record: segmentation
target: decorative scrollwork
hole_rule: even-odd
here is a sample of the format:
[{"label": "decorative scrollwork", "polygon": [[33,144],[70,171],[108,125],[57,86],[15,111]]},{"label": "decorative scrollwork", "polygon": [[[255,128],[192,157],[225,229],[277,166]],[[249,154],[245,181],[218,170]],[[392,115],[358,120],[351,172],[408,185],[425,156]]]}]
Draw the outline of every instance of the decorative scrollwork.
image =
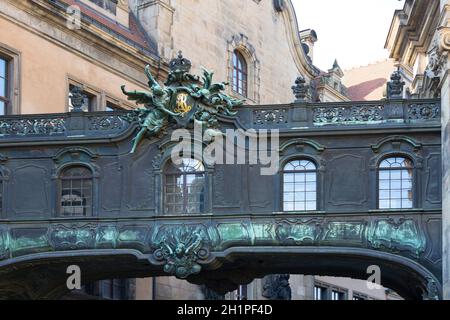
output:
[{"label": "decorative scrollwork", "polygon": [[89,118],[89,130],[96,131],[113,131],[122,130],[125,126],[125,121],[119,116],[95,116]]},{"label": "decorative scrollwork", "polygon": [[10,119],[0,120],[0,136],[22,136],[45,135],[60,135],[66,133],[66,123],[65,118],[42,118],[38,119]]},{"label": "decorative scrollwork", "polygon": [[96,240],[96,225],[89,225],[81,226],[75,225],[69,226],[61,225],[57,225],[51,232],[50,238],[55,248],[61,250],[73,250],[86,249],[93,248]]},{"label": "decorative scrollwork", "polygon": [[261,109],[263,110],[254,110],[254,124],[257,125],[283,124],[288,122],[287,115],[287,110],[285,109],[275,109],[265,110]]},{"label": "decorative scrollwork", "polygon": [[384,106],[378,105],[364,105],[360,106],[338,107],[317,107],[313,109],[313,122],[316,124],[355,124],[363,122],[377,122],[385,120],[383,112],[384,110]]},{"label": "decorative scrollwork", "polygon": [[429,277],[427,277],[427,286],[425,291],[422,296],[423,298],[423,300],[440,300],[439,297],[439,291],[440,291],[436,282],[433,278]]},{"label": "decorative scrollwork", "polygon": [[438,105],[434,104],[413,104],[408,107],[408,115],[409,119],[416,120],[421,120],[440,119],[440,108]]}]

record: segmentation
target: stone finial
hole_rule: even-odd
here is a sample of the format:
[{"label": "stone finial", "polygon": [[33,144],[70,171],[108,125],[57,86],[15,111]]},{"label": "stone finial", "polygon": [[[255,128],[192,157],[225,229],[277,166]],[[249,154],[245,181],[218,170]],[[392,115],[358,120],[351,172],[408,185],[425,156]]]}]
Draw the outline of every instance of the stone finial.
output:
[{"label": "stone finial", "polygon": [[400,70],[395,70],[392,74],[390,78],[392,80],[387,82],[387,98],[390,99],[402,99],[403,97],[403,90],[405,83],[406,82],[402,81],[402,77],[400,73]]},{"label": "stone finial", "polygon": [[70,99],[72,106],[72,112],[84,112],[83,107],[86,97],[87,97],[82,88],[78,86],[74,86],[70,91]]},{"label": "stone finial", "polygon": [[295,84],[296,85],[292,86],[292,90],[295,97],[295,102],[306,102],[307,100],[308,91],[309,89],[303,76],[299,76],[295,81]]}]

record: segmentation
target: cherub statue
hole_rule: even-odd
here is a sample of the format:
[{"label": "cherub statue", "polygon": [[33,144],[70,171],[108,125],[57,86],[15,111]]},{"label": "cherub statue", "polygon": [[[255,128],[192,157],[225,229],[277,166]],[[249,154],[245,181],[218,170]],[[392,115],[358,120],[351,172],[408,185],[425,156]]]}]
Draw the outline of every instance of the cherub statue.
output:
[{"label": "cherub statue", "polygon": [[227,95],[222,93],[225,89],[228,83],[224,82],[213,84],[212,79],[215,72],[211,72],[204,68],[203,68],[203,88],[193,84],[192,88],[194,92],[192,96],[200,99],[206,105],[210,106],[214,106],[217,110],[217,112],[221,111],[227,115],[234,115],[237,113],[232,110],[235,106],[242,105],[244,101],[233,98]]},{"label": "cherub statue", "polygon": [[167,108],[174,93],[173,88],[165,88],[163,89],[153,77],[150,72],[150,67],[148,64],[145,69],[145,74],[149,80],[148,84],[151,89],[151,93],[142,91],[126,91],[124,86],[121,87],[123,93],[128,96],[128,100],[137,102],[135,104],[144,104],[146,108],[140,108],[135,111],[138,115],[141,122],[141,128],[139,132],[133,140],[133,145],[131,153],[135,152],[139,144],[146,135],[153,135],[157,134],[168,124],[169,116],[176,116],[181,115],[172,111]]}]

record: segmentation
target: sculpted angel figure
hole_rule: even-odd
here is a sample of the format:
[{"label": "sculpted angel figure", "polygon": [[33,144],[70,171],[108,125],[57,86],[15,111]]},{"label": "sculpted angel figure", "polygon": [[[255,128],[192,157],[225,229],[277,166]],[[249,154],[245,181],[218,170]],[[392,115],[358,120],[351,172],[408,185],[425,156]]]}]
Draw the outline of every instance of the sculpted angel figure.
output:
[{"label": "sculpted angel figure", "polygon": [[176,116],[181,115],[168,109],[167,107],[174,93],[173,88],[162,88],[151,74],[149,65],[147,65],[145,69],[145,74],[149,80],[148,84],[151,89],[151,93],[142,91],[126,91],[124,86],[121,87],[123,93],[128,96],[128,100],[137,102],[135,104],[144,104],[146,108],[140,108],[135,111],[139,116],[141,128],[139,132],[133,140],[133,145],[131,153],[135,152],[139,144],[145,136],[157,134],[168,124],[169,116]]},{"label": "sculpted angel figure", "polygon": [[242,105],[244,101],[233,98],[227,95],[222,93],[225,89],[228,83],[224,82],[213,84],[212,80],[214,73],[203,68],[203,74],[202,78],[203,82],[203,88],[195,85],[192,86],[193,91],[192,96],[200,99],[205,104],[209,106],[214,106],[217,112],[221,111],[225,114],[230,116],[237,114],[232,109],[236,106]]}]

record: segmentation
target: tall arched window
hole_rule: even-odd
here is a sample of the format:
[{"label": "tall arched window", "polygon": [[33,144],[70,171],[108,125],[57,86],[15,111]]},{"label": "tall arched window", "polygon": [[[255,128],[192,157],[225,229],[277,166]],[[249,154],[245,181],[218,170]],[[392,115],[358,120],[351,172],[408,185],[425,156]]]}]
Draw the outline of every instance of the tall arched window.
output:
[{"label": "tall arched window", "polygon": [[403,157],[391,157],[393,158],[388,158],[382,161],[379,166],[379,209],[400,209],[413,208],[413,174],[414,168],[411,160]]},{"label": "tall arched window", "polygon": [[91,170],[83,166],[72,166],[63,170],[60,177],[60,207],[59,212],[61,216],[92,216],[93,187],[93,178]]},{"label": "tall arched window", "polygon": [[165,172],[165,213],[170,214],[181,214],[200,213],[204,212],[205,202],[205,170],[203,165],[200,161],[193,159],[185,158],[179,166],[171,162],[168,165]]},{"label": "tall arched window", "polygon": [[243,96],[247,97],[248,87],[248,72],[247,63],[243,55],[236,49],[233,53],[233,90]]},{"label": "tall arched window", "polygon": [[317,210],[317,168],[315,164],[308,160],[295,160],[285,164],[283,171],[283,211],[312,211]]}]

